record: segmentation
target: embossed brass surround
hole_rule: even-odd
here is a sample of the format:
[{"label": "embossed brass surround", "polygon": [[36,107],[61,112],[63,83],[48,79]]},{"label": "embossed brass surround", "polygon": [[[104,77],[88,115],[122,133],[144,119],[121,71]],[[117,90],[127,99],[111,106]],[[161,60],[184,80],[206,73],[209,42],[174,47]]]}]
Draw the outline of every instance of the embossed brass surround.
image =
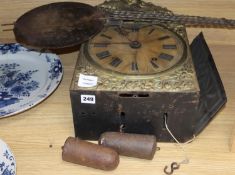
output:
[{"label": "embossed brass surround", "polygon": [[[106,70],[100,66],[94,65],[91,60],[89,55],[87,51],[88,49],[89,42],[82,45],[80,52],[79,57],[75,71],[75,77],[73,81],[75,82],[73,89],[84,89],[77,86],[78,77],[80,73],[85,74],[98,76],[98,83],[96,87],[90,88],[85,89],[88,90],[96,90],[115,91],[119,90],[124,91],[140,90],[141,91],[164,92],[177,92],[188,91],[199,92],[198,84],[193,64],[187,36],[185,26],[181,25],[181,24],[163,21],[159,21],[145,22],[131,21],[125,22],[129,25],[136,22],[140,25],[159,25],[176,34],[182,41],[185,45],[185,58],[176,65],[171,69],[153,74],[149,75],[141,75],[143,76],[135,75],[122,74],[115,72]],[[141,0],[108,0],[103,3],[97,6],[101,9],[106,12],[118,10],[143,11],[157,13],[161,13],[167,15],[174,15],[170,10],[155,5],[151,3],[147,3]]]},{"label": "embossed brass surround", "polygon": [[159,6],[154,5],[154,4],[149,2],[145,2],[141,0],[105,0],[103,3],[98,5],[98,8],[104,9],[106,11],[112,11],[110,12],[117,10],[127,10],[134,11],[138,10],[145,11],[150,11],[154,12],[154,11],[158,13],[162,13],[170,15],[174,15],[172,14],[174,13],[166,8]]},{"label": "embossed brass surround", "polygon": [[173,32],[182,39],[185,45],[185,59],[183,59],[175,66],[171,69],[162,72],[149,75],[132,75],[116,73],[111,71],[106,70],[100,66],[94,65],[94,63],[90,60],[87,49],[89,42],[85,43],[81,48],[80,53],[75,72],[76,77],[74,80],[75,83],[74,86],[75,89],[83,89],[76,85],[80,73],[85,74],[98,76],[98,83],[96,87],[86,89],[93,90],[100,90],[113,91],[117,90],[126,91],[138,90],[149,91],[159,91],[174,92],[189,91],[193,91],[197,92],[199,89],[192,60],[186,33],[184,26],[175,24],[170,24],[166,26],[166,23],[164,27]]}]

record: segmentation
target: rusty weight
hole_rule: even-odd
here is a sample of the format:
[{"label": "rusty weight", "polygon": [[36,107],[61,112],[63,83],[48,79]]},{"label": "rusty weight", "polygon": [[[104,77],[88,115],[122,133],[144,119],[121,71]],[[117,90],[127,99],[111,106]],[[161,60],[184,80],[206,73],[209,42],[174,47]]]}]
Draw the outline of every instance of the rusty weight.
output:
[{"label": "rusty weight", "polygon": [[152,160],[154,156],[157,147],[156,138],[154,135],[136,134],[127,133],[113,132],[105,132],[100,136],[99,140],[99,144],[104,146],[109,147],[115,150],[121,155],[138,158]]},{"label": "rusty weight", "polygon": [[119,157],[118,153],[114,150],[110,148],[99,145],[86,141],[82,140],[78,138],[68,137],[63,147],[62,148],[62,159],[65,161],[85,166],[94,168],[108,171],[113,170],[118,166],[119,162]]},{"label": "rusty weight", "polygon": [[14,32],[17,42],[36,48],[47,49],[58,49],[70,47],[73,47],[82,43],[87,40],[93,35],[100,31],[103,27],[104,23],[102,19],[103,15],[96,8],[86,4],[75,2],[60,2],[56,3],[53,3],[41,6],[27,12],[19,18],[16,22],[14,26]]}]

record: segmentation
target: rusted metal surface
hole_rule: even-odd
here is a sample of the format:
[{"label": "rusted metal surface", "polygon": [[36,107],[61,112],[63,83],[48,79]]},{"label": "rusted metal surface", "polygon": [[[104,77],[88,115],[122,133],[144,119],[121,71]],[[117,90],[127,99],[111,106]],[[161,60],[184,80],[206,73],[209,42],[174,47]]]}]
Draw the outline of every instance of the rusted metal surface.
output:
[{"label": "rusted metal surface", "polygon": [[124,155],[126,156],[152,160],[156,151],[157,144],[156,141],[156,137],[153,135],[130,134],[126,133],[114,132],[105,132],[107,133],[103,133],[99,139],[99,144],[108,147],[112,148],[117,151],[120,155]]},{"label": "rusted metal surface", "polygon": [[72,47],[80,44],[89,39],[93,35],[100,31],[103,27],[102,13],[97,11],[96,8],[86,4],[74,2],[60,2],[58,3],[54,3],[38,7],[28,12],[23,15],[17,20],[15,24],[14,29],[15,36],[17,41],[26,45],[32,46],[37,48],[50,49],[55,49],[68,47]]},{"label": "rusted metal surface", "polygon": [[82,140],[78,139],[80,138],[75,138],[69,137],[65,142],[64,146],[62,147],[63,151],[62,154],[62,159],[65,161],[82,165],[98,169],[105,170],[113,170],[118,166],[119,162],[119,156],[116,151],[112,150],[114,149],[109,148]]}]

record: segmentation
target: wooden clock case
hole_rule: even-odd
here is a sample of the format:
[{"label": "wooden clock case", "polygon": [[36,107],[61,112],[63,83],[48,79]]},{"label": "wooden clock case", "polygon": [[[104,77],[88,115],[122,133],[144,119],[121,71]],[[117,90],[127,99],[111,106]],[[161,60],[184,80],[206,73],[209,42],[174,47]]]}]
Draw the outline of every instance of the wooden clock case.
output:
[{"label": "wooden clock case", "polygon": [[[101,134],[106,131],[120,131],[129,133],[152,134],[156,135],[157,141],[168,142],[174,142],[165,127],[165,115],[167,115],[167,120],[168,126],[179,141],[186,142],[202,131],[219,110],[226,102],[226,95],[212,56],[208,47],[205,41],[202,32],[194,40],[190,46],[187,46],[188,52],[188,56],[186,61],[172,72],[168,73],[164,76],[146,79],[132,80],[125,76],[121,77],[99,70],[87,61],[84,54],[84,50],[85,45],[82,46],[75,70],[71,85],[70,92],[75,132],[76,136],[84,139],[97,140]],[[98,76],[98,85],[92,88],[82,88],[77,85],[80,74],[93,75]],[[81,95],[91,95],[95,96],[95,104],[87,104],[81,103]],[[187,43],[187,38],[184,36]]]}]

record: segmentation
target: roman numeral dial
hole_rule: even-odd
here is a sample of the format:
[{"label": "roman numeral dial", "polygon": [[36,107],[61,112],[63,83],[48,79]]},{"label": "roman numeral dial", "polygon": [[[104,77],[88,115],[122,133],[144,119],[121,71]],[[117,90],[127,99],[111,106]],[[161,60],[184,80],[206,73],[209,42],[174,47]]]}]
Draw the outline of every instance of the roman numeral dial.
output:
[{"label": "roman numeral dial", "polygon": [[121,59],[117,57],[113,57],[111,63],[110,61],[110,65],[114,67],[118,67],[122,62],[122,60]]},{"label": "roman numeral dial", "polygon": [[113,26],[107,27],[100,33],[90,40],[85,47],[86,54],[88,61],[99,69],[113,73],[123,74],[132,76],[133,75],[150,75],[160,73],[172,69],[181,63],[185,59],[186,51],[186,45],[181,37],[169,30],[160,26],[156,25],[143,26],[139,26],[136,24],[132,25],[117,27]]}]

